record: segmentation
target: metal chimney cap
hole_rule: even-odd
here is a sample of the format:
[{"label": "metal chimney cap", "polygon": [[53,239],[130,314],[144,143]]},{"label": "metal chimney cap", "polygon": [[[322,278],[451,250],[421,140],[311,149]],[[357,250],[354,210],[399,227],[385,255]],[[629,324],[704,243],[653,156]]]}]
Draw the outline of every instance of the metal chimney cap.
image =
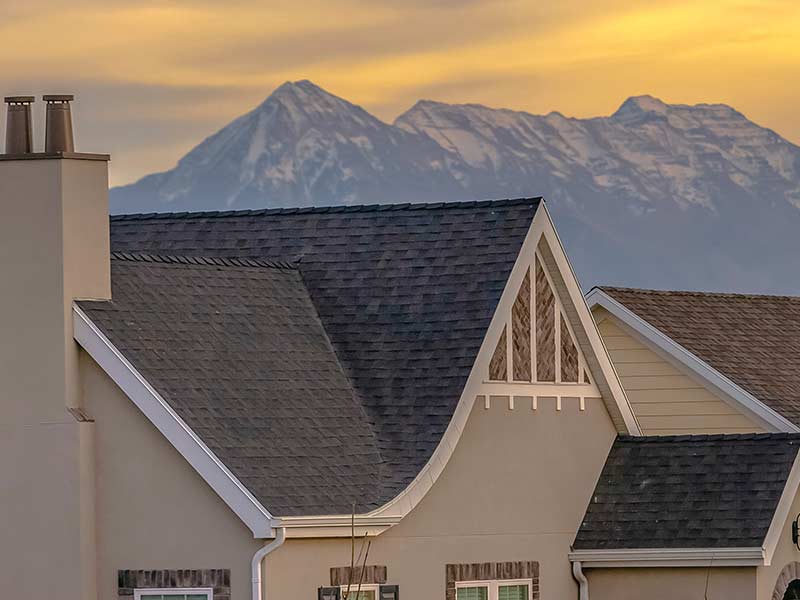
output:
[{"label": "metal chimney cap", "polygon": [[74,95],[69,94],[65,95],[43,95],[42,97],[43,101],[48,102],[70,102],[74,100]]},{"label": "metal chimney cap", "polygon": [[35,102],[35,96],[9,96],[4,98],[4,102],[10,104],[26,104]]}]

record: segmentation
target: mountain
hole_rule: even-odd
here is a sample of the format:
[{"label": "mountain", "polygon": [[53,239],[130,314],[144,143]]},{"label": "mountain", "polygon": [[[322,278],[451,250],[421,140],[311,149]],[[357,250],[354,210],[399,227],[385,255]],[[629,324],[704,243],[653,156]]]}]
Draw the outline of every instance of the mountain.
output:
[{"label": "mountain", "polygon": [[612,116],[584,119],[568,118],[556,112],[539,115],[472,104],[456,105],[422,100],[390,124],[306,81],[280,85],[262,104],[202,142],[169,171],[148,176],[134,184],[111,190],[112,212],[185,211],[340,204],[439,201],[544,195],[583,286],[603,284],[800,294],[800,149],[727,105],[670,105],[650,96],[628,98]]}]

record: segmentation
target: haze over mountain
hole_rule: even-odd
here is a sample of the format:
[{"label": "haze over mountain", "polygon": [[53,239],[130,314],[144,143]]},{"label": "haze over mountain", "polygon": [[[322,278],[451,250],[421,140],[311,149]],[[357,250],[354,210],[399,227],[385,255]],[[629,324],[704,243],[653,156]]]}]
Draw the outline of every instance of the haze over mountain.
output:
[{"label": "haze over mountain", "polygon": [[262,104],[202,142],[169,171],[148,176],[133,184],[111,190],[111,212],[194,211],[342,204],[443,201],[544,195],[583,286],[599,284],[800,294],[800,148],[723,104],[671,105],[649,96],[629,97],[612,116],[586,119],[568,118],[556,112],[539,115],[472,104],[456,105],[422,100],[389,124],[305,80],[280,86]]}]

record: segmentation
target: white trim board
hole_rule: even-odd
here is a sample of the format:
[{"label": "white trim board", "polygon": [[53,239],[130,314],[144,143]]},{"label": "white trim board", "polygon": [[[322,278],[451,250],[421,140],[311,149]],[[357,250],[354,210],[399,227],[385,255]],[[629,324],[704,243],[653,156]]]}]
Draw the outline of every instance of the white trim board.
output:
[{"label": "white trim board", "polygon": [[576,550],[569,553],[569,560],[573,562],[581,562],[584,568],[618,568],[641,567],[702,567],[761,566],[765,564],[764,550],[760,548],[703,548],[693,549],[680,548],[676,549],[614,549],[592,550]]},{"label": "white trim board", "polygon": [[176,449],[246,525],[257,539],[273,537],[273,517],[192,430],[110,341],[77,305],[73,305],[74,338]]},{"label": "white trim board", "polygon": [[765,565],[770,565],[785,524],[790,515],[790,511],[800,486],[800,451],[796,456],[789,474],[783,491],[780,498],[764,541]]},{"label": "white trim board", "polygon": [[800,428],[771,408],[766,405],[727,377],[642,318],[599,288],[595,288],[586,295],[587,304],[592,308],[596,306],[602,307],[634,333],[636,337],[681,366],[724,401],[755,421],[758,425],[771,432],[786,432],[795,433],[800,432]]}]

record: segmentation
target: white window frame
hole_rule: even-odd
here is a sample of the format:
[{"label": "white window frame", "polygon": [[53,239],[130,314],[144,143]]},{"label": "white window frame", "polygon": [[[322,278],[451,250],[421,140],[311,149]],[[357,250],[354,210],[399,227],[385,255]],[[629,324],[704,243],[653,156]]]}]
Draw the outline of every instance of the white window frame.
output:
[{"label": "white window frame", "polygon": [[207,599],[208,600],[213,600],[213,588],[207,587],[201,588],[138,588],[134,589],[134,600],[141,600],[141,595],[198,595],[205,594]]},{"label": "white window frame", "polygon": [[[361,584],[360,589],[357,582],[350,584],[350,592],[352,596],[358,591],[362,592],[373,591],[375,592],[375,599],[380,600],[380,584]],[[346,585],[340,585],[341,594],[341,598],[344,599],[344,595],[347,590],[348,586]]]},{"label": "white window frame", "polygon": [[532,600],[533,596],[532,583],[532,579],[518,579],[508,580],[503,579],[499,580],[460,581],[456,582],[456,589],[462,588],[479,587],[488,587],[488,600],[498,600],[499,594],[499,587],[503,586],[526,585],[528,589],[528,593],[527,600]]}]

